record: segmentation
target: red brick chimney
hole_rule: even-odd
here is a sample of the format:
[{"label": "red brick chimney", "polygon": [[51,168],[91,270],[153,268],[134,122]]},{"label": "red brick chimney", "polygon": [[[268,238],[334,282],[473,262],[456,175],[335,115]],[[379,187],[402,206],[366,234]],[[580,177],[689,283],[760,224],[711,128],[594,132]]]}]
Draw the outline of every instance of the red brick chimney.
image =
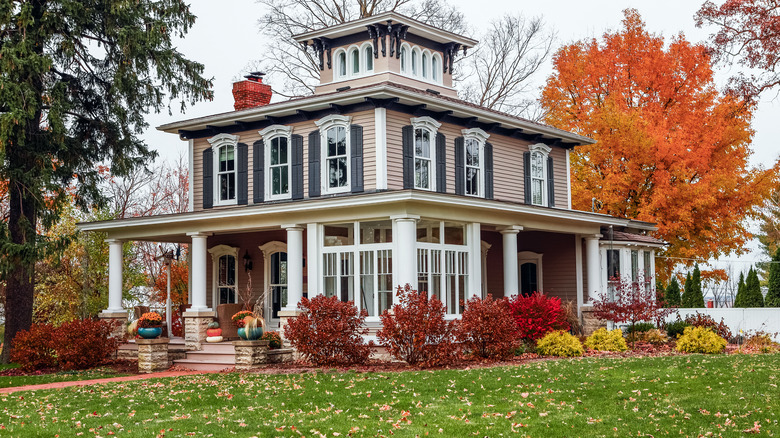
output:
[{"label": "red brick chimney", "polygon": [[233,84],[234,110],[240,110],[267,105],[270,101],[272,96],[272,90],[270,85],[263,84],[262,79],[265,73],[259,72],[252,72],[245,76],[246,80],[240,81]]}]

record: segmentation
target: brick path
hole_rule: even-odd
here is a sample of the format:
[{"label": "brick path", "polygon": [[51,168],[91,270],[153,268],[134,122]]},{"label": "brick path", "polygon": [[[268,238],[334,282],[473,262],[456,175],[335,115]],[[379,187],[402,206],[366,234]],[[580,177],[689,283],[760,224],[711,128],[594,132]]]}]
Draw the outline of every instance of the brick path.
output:
[{"label": "brick path", "polygon": [[8,394],[21,391],[30,391],[62,388],[76,386],[84,386],[96,384],[142,380],[153,378],[158,378],[182,376],[189,375],[200,374],[203,372],[193,371],[166,371],[162,372],[145,374],[128,376],[76,381],[69,381],[14,387],[0,388],[0,394]]}]

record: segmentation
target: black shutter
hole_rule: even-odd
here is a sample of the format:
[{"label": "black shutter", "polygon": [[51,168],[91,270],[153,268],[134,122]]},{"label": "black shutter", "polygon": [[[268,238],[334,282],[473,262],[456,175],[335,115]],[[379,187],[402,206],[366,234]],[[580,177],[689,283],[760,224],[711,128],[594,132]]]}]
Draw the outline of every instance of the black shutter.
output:
[{"label": "black shutter", "polygon": [[237,185],[236,189],[237,193],[237,205],[244,205],[248,204],[248,145],[244,143],[237,143],[237,156],[238,160],[237,167]]},{"label": "black shutter", "polygon": [[414,131],[413,126],[409,125],[402,128],[402,139],[403,161],[403,189],[414,189]]},{"label": "black shutter", "polygon": [[455,148],[454,146],[455,162],[455,193],[461,195],[465,195],[465,162],[464,137],[458,137],[454,139]]},{"label": "black shutter", "polygon": [[553,158],[550,156],[548,156],[547,164],[548,182],[547,180],[548,188],[548,207],[555,207],[554,186],[554,179]]},{"label": "black shutter", "polygon": [[363,128],[359,125],[351,125],[350,129],[351,161],[351,189],[352,193],[364,192],[364,180],[363,157]]},{"label": "black shutter", "polygon": [[320,169],[320,151],[321,153],[320,144],[320,130],[315,130],[309,134],[308,140],[309,144],[309,197],[319,197],[321,192]]},{"label": "black shutter", "polygon": [[291,138],[291,198],[295,200],[303,199],[303,137],[300,135],[292,135]]},{"label": "black shutter", "polygon": [[531,182],[530,159],[530,152],[523,152],[523,161],[524,183],[524,201],[527,205],[532,203],[531,194]]},{"label": "black shutter", "polygon": [[485,173],[484,175],[485,179],[484,183],[485,191],[485,199],[494,199],[493,186],[493,147],[491,143],[485,143],[484,148]]},{"label": "black shutter", "polygon": [[253,145],[253,203],[258,204],[263,203],[264,199],[264,140],[258,140]]},{"label": "black shutter", "polygon": [[440,193],[446,193],[446,137],[441,133],[437,133],[436,138],[436,191]]},{"label": "black shutter", "polygon": [[203,151],[203,166],[202,170],[203,180],[202,182],[203,186],[203,208],[208,209],[213,207],[213,164],[213,149],[210,147]]}]

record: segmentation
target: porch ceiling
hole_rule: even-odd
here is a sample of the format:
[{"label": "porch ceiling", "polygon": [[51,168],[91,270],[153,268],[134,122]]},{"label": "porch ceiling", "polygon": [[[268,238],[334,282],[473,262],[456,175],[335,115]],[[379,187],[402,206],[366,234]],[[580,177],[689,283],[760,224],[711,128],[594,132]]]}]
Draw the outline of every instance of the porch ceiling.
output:
[{"label": "porch ceiling", "polygon": [[380,192],[243,206],[167,215],[132,218],[77,224],[80,230],[106,232],[109,238],[128,240],[142,240],[186,243],[190,241],[188,233],[202,233],[227,234],[280,229],[282,224],[363,220],[382,218],[402,214],[466,222],[478,222],[484,225],[497,227],[513,225],[523,226],[525,230],[540,230],[576,234],[597,234],[602,226],[611,225],[649,231],[655,229],[651,223],[620,219],[601,214],[571,210],[532,206],[522,204],[419,191],[404,190],[400,191]]}]

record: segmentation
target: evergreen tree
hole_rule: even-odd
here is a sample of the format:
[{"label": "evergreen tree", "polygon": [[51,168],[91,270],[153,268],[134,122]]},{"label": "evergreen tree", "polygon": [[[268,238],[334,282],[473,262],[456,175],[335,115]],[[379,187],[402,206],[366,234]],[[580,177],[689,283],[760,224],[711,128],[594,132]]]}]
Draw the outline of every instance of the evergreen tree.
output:
[{"label": "evergreen tree", "polygon": [[62,250],[68,242],[60,236],[48,239],[45,233],[57,222],[64,208],[74,201],[81,208],[104,203],[98,185],[106,178],[100,169],[107,169],[115,176],[122,177],[149,162],[156,154],[138,137],[148,126],[143,116],[151,111],[170,110],[172,102],[184,109],[185,104],[211,98],[211,81],[202,77],[204,66],[187,59],[172,46],[173,38],[182,38],[196,20],[183,0],[137,0],[133,1],[101,0],[37,0],[17,2],[0,2],[0,179],[8,188],[8,219],[0,223],[0,280],[6,281],[5,344],[1,361],[8,362],[12,337],[32,324],[35,263]]},{"label": "evergreen tree", "polygon": [[665,307],[676,307],[680,306],[681,300],[680,290],[680,286],[676,276],[672,275],[671,281],[666,289],[665,294]]},{"label": "evergreen tree", "polygon": [[692,276],[693,287],[692,291],[693,293],[691,298],[690,307],[697,308],[704,308],[705,304],[703,295],[703,291],[701,283],[701,275],[700,268],[696,262]]},{"label": "evergreen tree", "polygon": [[779,246],[773,257],[769,267],[768,284],[768,291],[765,302],[766,307],[780,307],[780,248]]},{"label": "evergreen tree", "polygon": [[740,308],[744,307],[745,293],[745,286],[744,275],[741,271],[737,289],[737,293],[733,305],[734,308]]},{"label": "evergreen tree", "polygon": [[752,307],[764,307],[764,302],[760,287],[760,282],[756,271],[751,267],[745,282],[745,297],[741,307],[751,308]]},{"label": "evergreen tree", "polygon": [[680,303],[680,307],[687,308],[689,302],[689,298],[692,294],[693,284],[690,271],[686,275],[685,284],[684,282],[683,290]]}]

